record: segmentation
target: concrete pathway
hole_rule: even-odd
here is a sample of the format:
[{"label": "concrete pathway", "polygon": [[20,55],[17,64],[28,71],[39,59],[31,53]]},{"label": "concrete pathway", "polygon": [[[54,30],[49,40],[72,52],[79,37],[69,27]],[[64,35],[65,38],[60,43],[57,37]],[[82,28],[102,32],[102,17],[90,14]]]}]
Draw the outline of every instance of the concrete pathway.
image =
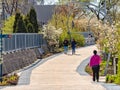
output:
[{"label": "concrete pathway", "polygon": [[[92,82],[92,77],[88,75],[88,74],[84,72],[84,68],[83,68],[88,62],[87,58],[92,55],[92,51],[95,49],[97,49],[96,46],[88,46],[90,47],[85,47],[78,49],[77,48],[76,55],[71,55],[71,53],[70,51],[67,55],[65,54],[60,54],[56,56],[56,55],[46,59],[44,59],[37,64],[30,68],[25,70],[21,73],[20,82],[19,80],[19,85],[16,86],[0,87],[3,90],[98,90],[106,90],[106,88],[102,86],[102,84],[96,82]],[[101,76],[100,81],[102,83],[104,82],[104,78],[103,80]],[[82,61],[85,60],[85,62]]]}]

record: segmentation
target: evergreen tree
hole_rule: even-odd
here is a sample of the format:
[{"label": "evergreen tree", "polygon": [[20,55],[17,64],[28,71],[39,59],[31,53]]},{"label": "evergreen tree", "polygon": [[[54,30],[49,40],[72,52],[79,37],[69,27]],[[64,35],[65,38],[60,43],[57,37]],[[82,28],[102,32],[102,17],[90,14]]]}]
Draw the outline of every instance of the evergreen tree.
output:
[{"label": "evergreen tree", "polygon": [[34,32],[34,33],[38,33],[38,28],[37,17],[35,9],[32,7],[30,10],[29,14],[28,15],[29,20],[31,24],[32,24],[35,31]]},{"label": "evergreen tree", "polygon": [[26,17],[25,15],[24,22],[26,26],[29,24],[29,19],[28,14]]},{"label": "evergreen tree", "polygon": [[15,19],[13,27],[13,33],[17,33],[16,32],[18,21],[21,15],[19,14],[21,13],[16,13],[15,15]]},{"label": "evergreen tree", "polygon": [[32,24],[30,22],[27,26],[27,31],[30,33],[34,33],[35,31]]},{"label": "evergreen tree", "polygon": [[17,24],[16,31],[18,33],[27,33],[27,28],[26,30],[25,24],[23,20],[23,17],[21,15],[20,17]]}]

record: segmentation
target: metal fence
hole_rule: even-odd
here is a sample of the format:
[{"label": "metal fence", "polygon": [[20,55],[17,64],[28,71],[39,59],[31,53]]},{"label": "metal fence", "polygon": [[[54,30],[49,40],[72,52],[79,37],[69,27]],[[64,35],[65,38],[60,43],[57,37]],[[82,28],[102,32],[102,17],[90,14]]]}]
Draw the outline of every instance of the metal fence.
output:
[{"label": "metal fence", "polygon": [[17,33],[15,34],[11,34],[11,38],[3,38],[3,52],[8,52],[17,50],[22,49],[31,48],[36,47],[40,47],[44,42],[43,43],[44,39],[43,41],[43,35],[42,34],[32,33]]}]

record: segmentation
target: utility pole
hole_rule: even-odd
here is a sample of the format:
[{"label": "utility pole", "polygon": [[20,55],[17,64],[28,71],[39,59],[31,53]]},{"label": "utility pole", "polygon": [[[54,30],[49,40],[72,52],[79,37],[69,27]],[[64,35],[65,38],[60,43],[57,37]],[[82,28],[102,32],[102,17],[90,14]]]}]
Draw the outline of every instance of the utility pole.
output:
[{"label": "utility pole", "polygon": [[2,0],[2,14],[1,12],[2,16],[1,14],[1,20],[2,22],[0,24],[1,24],[0,31],[0,81],[2,81],[3,71],[3,57],[2,53],[3,49],[2,47],[3,43],[2,38],[2,29],[1,29],[3,25],[2,26],[4,19],[5,21],[5,9],[4,4],[5,6],[4,0]]},{"label": "utility pole", "polygon": [[2,71],[2,66],[3,62],[2,51],[2,30],[0,30],[0,81],[2,81],[2,74],[3,76]]}]

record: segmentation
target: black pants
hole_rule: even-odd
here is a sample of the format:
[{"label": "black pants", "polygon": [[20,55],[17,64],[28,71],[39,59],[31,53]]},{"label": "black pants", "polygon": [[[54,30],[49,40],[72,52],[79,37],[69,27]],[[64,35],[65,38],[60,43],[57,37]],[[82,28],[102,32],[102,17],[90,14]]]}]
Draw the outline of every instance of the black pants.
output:
[{"label": "black pants", "polygon": [[94,82],[97,78],[97,81],[99,81],[99,74],[100,66],[98,65],[96,65],[92,67],[93,75],[93,80]]}]

